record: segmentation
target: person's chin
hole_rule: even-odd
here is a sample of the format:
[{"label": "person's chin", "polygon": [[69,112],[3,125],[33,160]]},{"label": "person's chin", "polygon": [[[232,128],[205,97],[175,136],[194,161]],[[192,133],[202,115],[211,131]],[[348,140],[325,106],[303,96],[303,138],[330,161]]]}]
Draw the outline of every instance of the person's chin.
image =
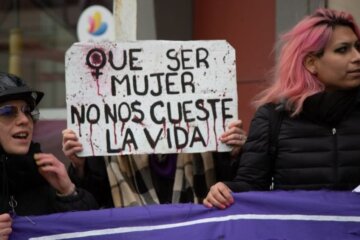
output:
[{"label": "person's chin", "polygon": [[15,146],[11,148],[6,151],[9,154],[20,155],[24,155],[28,153],[29,150],[29,146],[23,145],[17,145],[19,146]]}]

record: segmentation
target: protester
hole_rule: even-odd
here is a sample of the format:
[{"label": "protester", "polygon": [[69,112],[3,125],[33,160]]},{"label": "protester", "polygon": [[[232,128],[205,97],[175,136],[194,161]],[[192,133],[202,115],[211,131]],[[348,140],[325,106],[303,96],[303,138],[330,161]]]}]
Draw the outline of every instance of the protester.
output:
[{"label": "protester", "polygon": [[[212,186],[203,204],[207,207],[226,208],[234,202],[231,192],[251,191],[256,190],[265,191],[270,189],[281,190],[318,190],[322,189],[337,190],[351,190],[360,184],[360,70],[360,34],[359,29],[353,18],[349,13],[328,9],[318,9],[314,14],[306,17],[282,37],[282,44],[278,62],[275,68],[273,82],[259,97],[255,103],[258,108],[250,127],[248,139],[244,146],[236,176],[232,182],[219,182]],[[270,132],[277,123],[279,124],[278,133],[273,136]],[[276,115],[279,122],[272,122],[275,117],[271,117]]]},{"label": "protester", "polygon": [[241,120],[237,120],[229,124],[229,129],[220,137],[221,141],[234,147],[231,153],[210,152],[198,154],[127,155],[119,156],[79,158],[75,154],[82,151],[82,145],[73,131],[69,129],[63,130],[63,150],[65,155],[71,160],[70,175],[75,183],[91,192],[97,199],[99,204],[103,207],[122,207],[164,203],[188,203],[190,202],[201,203],[211,185],[220,180],[231,180],[235,173],[234,171],[242,146],[246,139]]},{"label": "protester", "polygon": [[76,187],[69,177],[66,169],[63,163],[58,160],[53,154],[45,153],[41,153],[40,144],[32,142],[34,123],[39,118],[39,112],[37,106],[43,96],[42,92],[32,90],[27,86],[23,80],[16,76],[8,73],[0,72],[0,195],[0,240],[8,239],[12,230],[12,218],[16,215],[40,215],[53,213],[62,211],[79,210],[86,210],[98,208],[97,202],[91,194],[84,190]]}]

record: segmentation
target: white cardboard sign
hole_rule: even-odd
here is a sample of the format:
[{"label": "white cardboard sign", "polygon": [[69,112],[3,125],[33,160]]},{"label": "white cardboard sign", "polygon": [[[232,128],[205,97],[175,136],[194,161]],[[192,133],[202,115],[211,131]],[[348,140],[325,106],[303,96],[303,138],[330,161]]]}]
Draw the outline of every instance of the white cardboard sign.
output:
[{"label": "white cardboard sign", "polygon": [[151,41],[84,43],[74,43],[66,53],[65,65],[66,69],[66,94],[68,127],[76,132],[82,142],[84,149],[80,156],[91,156],[152,153],[183,153],[213,151],[230,151],[229,147],[219,141],[220,136],[231,121],[237,119],[237,96],[235,50],[224,40],[200,41]]}]

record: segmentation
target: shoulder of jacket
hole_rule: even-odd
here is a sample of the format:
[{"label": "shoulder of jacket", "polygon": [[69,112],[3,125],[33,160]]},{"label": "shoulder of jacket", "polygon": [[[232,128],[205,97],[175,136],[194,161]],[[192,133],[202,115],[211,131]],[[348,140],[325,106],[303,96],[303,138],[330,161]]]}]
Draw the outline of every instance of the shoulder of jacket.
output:
[{"label": "shoulder of jacket", "polygon": [[263,105],[258,108],[255,115],[258,117],[259,117],[263,116],[261,117],[269,116],[269,114],[273,111],[275,111],[276,106],[277,105],[273,103],[269,103],[264,105]]}]

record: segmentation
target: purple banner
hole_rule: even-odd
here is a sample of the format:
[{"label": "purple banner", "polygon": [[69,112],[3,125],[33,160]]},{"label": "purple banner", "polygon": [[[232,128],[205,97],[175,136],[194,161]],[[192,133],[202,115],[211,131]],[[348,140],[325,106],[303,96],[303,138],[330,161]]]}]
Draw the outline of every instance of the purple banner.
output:
[{"label": "purple banner", "polygon": [[46,239],[101,239],[114,240],[118,239],[177,240],[188,240],[192,239],[201,240],[209,239],[282,240],[313,240],[326,239],[331,240],[360,239],[360,194],[350,192],[298,191],[275,191],[273,192],[250,192],[234,194],[236,200],[235,204],[226,210],[208,209],[201,205],[191,204],[165,205],[154,205],[143,207],[133,207],[121,209],[108,209],[93,211],[63,213],[41,216],[17,217],[14,221],[12,239],[31,239],[35,240]]}]

